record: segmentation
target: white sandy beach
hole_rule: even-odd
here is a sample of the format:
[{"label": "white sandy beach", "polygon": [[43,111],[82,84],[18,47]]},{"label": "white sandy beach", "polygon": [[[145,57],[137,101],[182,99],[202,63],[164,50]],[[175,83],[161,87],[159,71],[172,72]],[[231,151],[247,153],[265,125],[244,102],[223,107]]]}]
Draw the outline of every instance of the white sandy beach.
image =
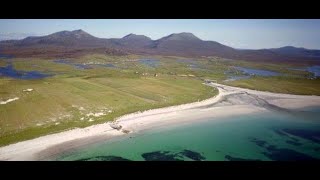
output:
[{"label": "white sandy beach", "polygon": [[123,128],[119,131],[110,127],[110,123],[100,124],[81,129],[75,129],[63,132],[45,136],[34,139],[13,144],[0,148],[0,160],[45,160],[50,156],[59,152],[97,141],[104,140],[115,137],[126,135],[122,130],[127,130],[131,133],[158,127],[159,126],[178,125],[182,123],[191,123],[202,120],[214,120],[226,116],[233,116],[252,113],[284,110],[291,110],[311,106],[320,106],[320,96],[307,96],[280,94],[252,90],[227,86],[215,83],[208,84],[219,89],[219,94],[215,97],[199,102],[163,108],[151,110],[139,113],[129,114],[118,118],[115,122]]}]

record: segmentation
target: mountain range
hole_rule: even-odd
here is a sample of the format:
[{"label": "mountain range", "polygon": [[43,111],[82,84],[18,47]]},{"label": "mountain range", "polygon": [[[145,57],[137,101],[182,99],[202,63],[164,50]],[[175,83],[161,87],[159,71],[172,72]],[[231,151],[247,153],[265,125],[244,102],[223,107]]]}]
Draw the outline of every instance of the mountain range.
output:
[{"label": "mountain range", "polygon": [[80,29],[81,30],[67,31],[62,31],[44,36],[31,36],[21,40],[12,40],[0,41],[0,51],[4,54],[8,54],[19,57],[36,56],[46,56],[63,57],[79,55],[91,52],[100,52],[109,54],[120,55],[130,54],[161,55],[192,57],[215,56],[223,58],[244,60],[267,61],[279,61],[283,62],[292,61],[320,61],[320,50],[313,50],[302,48],[297,48],[292,46],[288,46],[280,48],[253,50],[236,49],[219,43],[214,41],[206,41],[202,40],[191,33],[175,33],[156,40],[153,40],[147,36],[132,34],[127,35],[122,38],[114,38],[108,39],[95,37]]}]

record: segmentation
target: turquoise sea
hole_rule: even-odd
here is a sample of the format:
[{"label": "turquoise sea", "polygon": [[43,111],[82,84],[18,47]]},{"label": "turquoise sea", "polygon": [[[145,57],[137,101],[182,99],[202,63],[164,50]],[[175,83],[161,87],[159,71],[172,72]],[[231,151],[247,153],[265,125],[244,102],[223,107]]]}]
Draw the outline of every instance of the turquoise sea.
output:
[{"label": "turquoise sea", "polygon": [[64,152],[57,156],[55,160],[70,161],[87,161],[91,160],[96,161],[119,161],[123,160],[150,161],[178,161],[182,160],[191,161],[239,161],[246,160],[281,161],[320,160],[320,107],[313,107],[294,112],[273,112],[236,116],[218,119],[209,119],[199,122],[185,125],[177,125],[149,130],[141,132],[86,146],[72,151]]}]

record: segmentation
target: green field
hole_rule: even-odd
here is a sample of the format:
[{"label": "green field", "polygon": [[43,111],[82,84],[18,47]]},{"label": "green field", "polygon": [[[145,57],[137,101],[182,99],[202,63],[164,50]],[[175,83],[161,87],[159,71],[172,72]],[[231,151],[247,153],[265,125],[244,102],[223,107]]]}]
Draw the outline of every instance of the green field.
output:
[{"label": "green field", "polygon": [[[125,69],[116,69],[101,67],[96,67],[92,69],[80,70],[66,64],[58,64],[48,60],[40,60],[16,59],[13,64],[16,69],[23,70],[37,70],[51,73],[57,75],[51,77],[39,80],[22,80],[1,77],[0,82],[0,96],[2,100],[17,97],[21,99],[4,105],[0,105],[0,137],[1,135],[0,145],[5,145],[11,143],[36,137],[43,135],[77,127],[84,127],[95,124],[113,120],[115,118],[128,113],[162,107],[202,100],[213,96],[217,94],[217,90],[202,84],[200,80],[193,78],[173,76],[159,73],[159,77],[154,77],[153,73],[155,70],[143,66],[139,67],[131,66]],[[143,76],[136,71],[150,72],[148,76]],[[98,117],[93,116],[89,113],[105,114]],[[30,88],[35,89],[30,92],[23,92],[23,90]],[[31,66],[34,64],[38,66]]]},{"label": "green field", "polygon": [[282,93],[302,95],[320,95],[320,78],[312,79],[308,78],[313,74],[305,71],[291,70],[286,68],[301,68],[301,66],[292,65],[288,64],[282,64],[260,63],[255,63],[243,61],[238,61],[236,62],[230,63],[230,65],[260,69],[273,71],[276,72],[281,73],[281,76],[267,77],[258,76],[254,76],[248,79],[244,79],[235,81],[223,82],[225,81],[220,81],[220,83],[228,85],[257,90],[273,92],[278,93]]},{"label": "green field", "polygon": [[[84,127],[113,120],[117,117],[129,113],[197,101],[209,98],[217,94],[217,90],[211,87],[202,84],[204,79],[211,79],[224,84],[266,91],[297,94],[320,95],[320,79],[306,79],[311,73],[285,69],[291,66],[272,64],[260,64],[243,61],[230,61],[218,58],[208,58],[196,59],[195,65],[181,61],[182,57],[147,56],[148,58],[159,59],[158,66],[151,66],[141,63],[137,60],[144,57],[136,55],[122,56],[108,56],[100,54],[92,54],[76,59],[70,59],[73,63],[82,64],[90,64],[91,69],[79,69],[70,64],[57,63],[50,59],[36,59],[18,58],[10,60],[16,70],[45,72],[54,75],[47,78],[35,80],[21,80],[0,76],[0,101],[18,97],[20,99],[0,106],[0,146],[49,134],[77,127]],[[229,77],[224,72],[232,70],[232,66],[239,66],[264,69],[284,73],[279,77],[255,77],[248,79],[229,82],[224,81]],[[4,67],[6,63],[0,59],[0,67]],[[32,88],[32,92],[24,92],[22,90]],[[105,64],[111,64],[115,67],[106,67]],[[234,75],[241,73],[233,70]]]},{"label": "green field", "polygon": [[256,77],[254,78],[224,83],[224,84],[234,86],[251,89],[263,91],[266,91],[278,93],[294,94],[303,95],[320,95],[320,79],[313,80],[297,78],[279,77],[266,78],[260,77]]}]

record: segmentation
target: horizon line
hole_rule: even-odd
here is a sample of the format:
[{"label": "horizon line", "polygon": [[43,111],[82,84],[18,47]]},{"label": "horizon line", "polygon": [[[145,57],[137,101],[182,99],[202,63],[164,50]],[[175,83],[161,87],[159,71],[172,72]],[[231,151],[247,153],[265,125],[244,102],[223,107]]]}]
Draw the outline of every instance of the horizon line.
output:
[{"label": "horizon line", "polygon": [[48,36],[57,33],[67,31],[67,32],[82,31],[94,37],[102,39],[121,39],[129,35],[145,36],[145,37],[149,38],[153,41],[156,41],[163,38],[174,34],[189,33],[193,35],[202,41],[207,41],[216,42],[226,46],[230,47],[234,49],[243,50],[260,50],[277,49],[286,47],[301,48],[308,50],[320,50],[320,49],[309,49],[301,46],[287,45],[275,47],[254,48],[236,48],[230,45],[227,45],[214,40],[204,40],[195,35],[194,33],[190,32],[182,31],[184,32],[177,32],[169,34],[157,39],[153,39],[148,36],[141,34],[130,33],[125,35],[121,37],[100,37],[93,35],[82,29],[76,29],[72,30],[62,30],[47,34],[28,33],[0,33],[0,37],[5,34],[17,34],[15,35],[21,34],[19,35],[26,34],[36,34],[38,35],[25,36],[27,37],[16,39],[5,39],[1,40],[0,38],[0,42],[4,41],[17,40],[17,41],[25,39],[31,37],[39,37]]}]

